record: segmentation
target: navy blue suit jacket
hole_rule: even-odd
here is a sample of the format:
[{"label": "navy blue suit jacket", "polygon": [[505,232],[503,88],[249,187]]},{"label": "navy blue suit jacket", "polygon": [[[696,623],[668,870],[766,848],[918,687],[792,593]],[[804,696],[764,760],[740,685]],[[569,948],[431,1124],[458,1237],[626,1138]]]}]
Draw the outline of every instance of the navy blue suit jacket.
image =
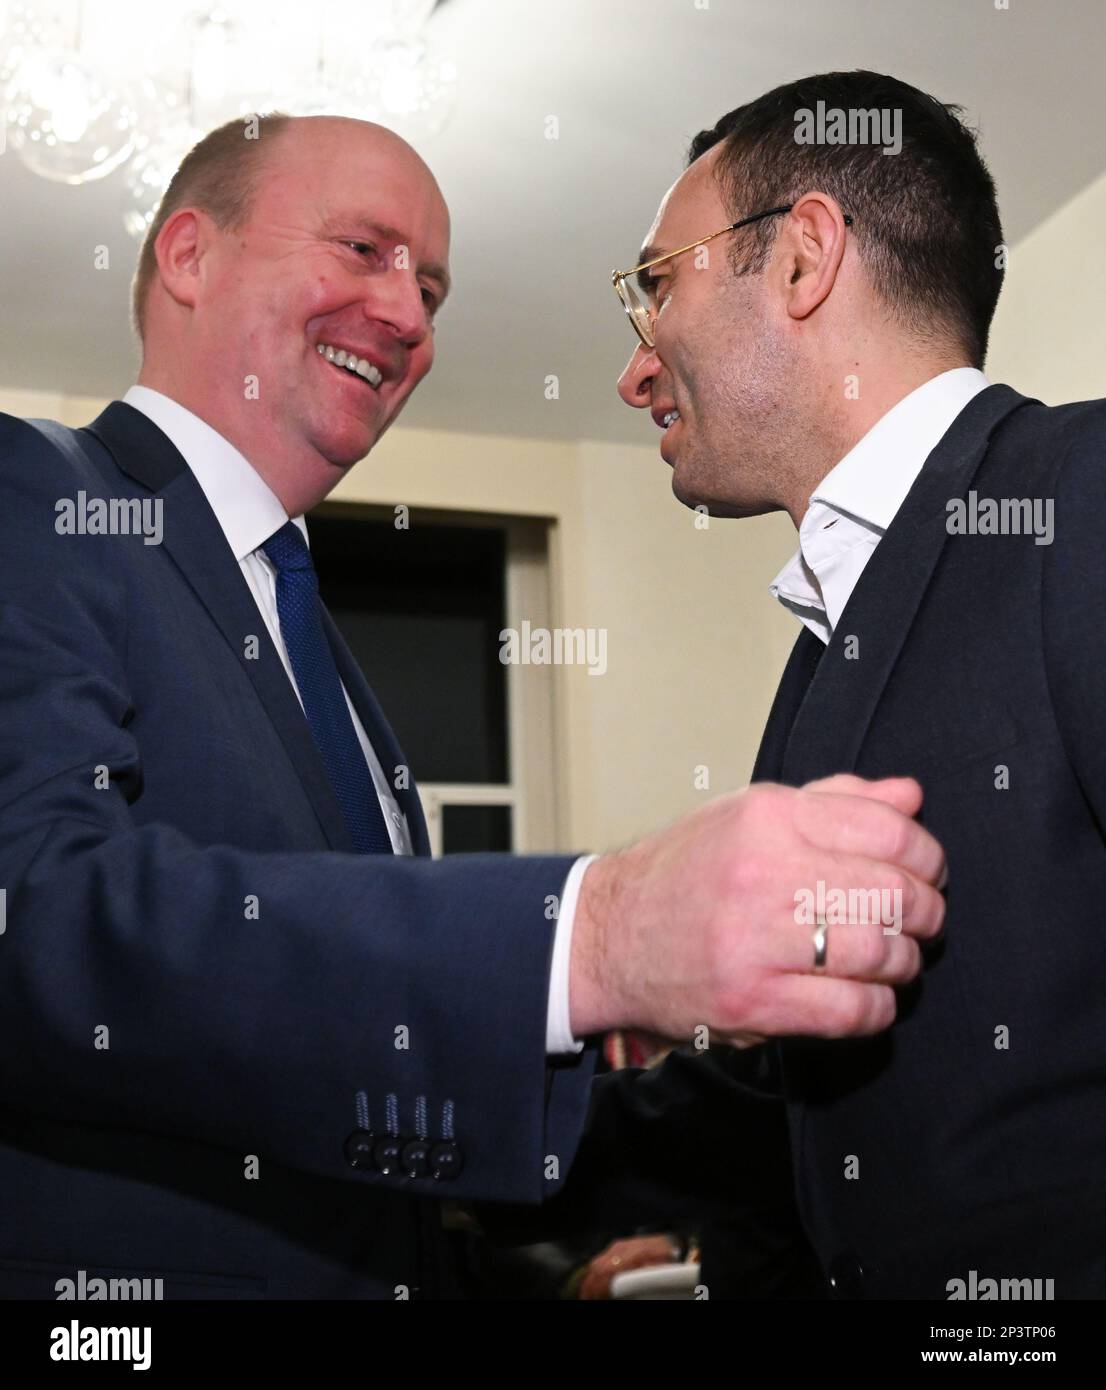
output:
[{"label": "navy blue suit jacket", "polygon": [[[620,1215],[623,1223],[699,1222],[704,1228],[703,1282],[740,1266],[744,1293],[766,1292],[781,1272],[766,1269],[761,1253],[805,1264],[794,1234],[805,1231],[832,1295],[947,1299],[952,1281],[1052,1279],[1055,1297],[1106,1297],[1106,928],[1106,401],[1050,408],[997,384],[973,398],[934,450],[855,588],[828,647],[804,629],[785,670],[753,777],[796,785],[839,772],[918,776],[926,793],[921,819],[947,849],[947,926],[916,986],[901,992],[898,1022],[878,1038],[842,1041],[790,1040],[742,1054],[715,1047],[699,1058],[677,1053],[656,1071],[600,1079],[587,1138],[565,1191],[535,1222]],[[974,491],[978,499],[1028,499],[1054,506],[1054,540],[1038,546],[1032,534],[949,534],[949,503]]]},{"label": "navy blue suit jacket", "polygon": [[[53,1297],[56,1280],[86,1274],[163,1277],[166,1296],[379,1297],[441,1293],[439,1197],[539,1202],[559,1186],[545,1175],[550,1154],[567,1170],[582,1124],[595,1052],[549,1065],[544,1049],[552,928],[549,900],[560,893],[571,858],[469,855],[432,863],[415,785],[398,791],[419,857],[355,855],[293,688],[213,513],[179,452],[146,416],[117,401],[84,430],[0,417],[0,883],[7,893],[6,931],[0,938],[0,1295]],[[424,1106],[429,1139],[453,1138],[461,1166],[439,1180],[355,1165],[359,1129],[416,1137],[416,1107]],[[147,546],[140,535],[59,535],[57,502],[85,497],[155,499],[162,505],[164,543]],[[406,762],[366,682],[332,624],[328,628],[341,675],[389,778]]]}]

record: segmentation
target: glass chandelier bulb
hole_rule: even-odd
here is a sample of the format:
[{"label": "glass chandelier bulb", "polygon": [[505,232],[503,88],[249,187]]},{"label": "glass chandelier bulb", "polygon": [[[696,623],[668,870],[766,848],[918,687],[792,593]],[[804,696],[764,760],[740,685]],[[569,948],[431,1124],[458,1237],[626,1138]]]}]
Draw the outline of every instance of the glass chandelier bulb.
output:
[{"label": "glass chandelier bulb", "polygon": [[421,39],[394,38],[383,42],[375,49],[358,85],[363,114],[369,119],[377,120],[409,138],[416,139],[435,133],[444,123],[451,111],[455,94],[456,68],[452,61],[441,58],[430,45]]},{"label": "glass chandelier bulb", "polygon": [[104,177],[126,160],[134,149],[135,115],[133,108],[115,91],[101,82],[76,54],[64,51],[29,50],[13,75],[7,90],[8,141],[26,167],[35,173],[50,180],[77,185]]}]

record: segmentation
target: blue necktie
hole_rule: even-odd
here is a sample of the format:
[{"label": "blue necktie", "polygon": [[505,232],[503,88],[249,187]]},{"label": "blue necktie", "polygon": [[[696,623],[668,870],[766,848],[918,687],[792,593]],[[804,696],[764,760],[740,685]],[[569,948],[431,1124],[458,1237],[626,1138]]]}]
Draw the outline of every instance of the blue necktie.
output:
[{"label": "blue necktie", "polygon": [[317,579],[306,542],[299,528],[290,520],[262,546],[276,570],[276,595],[280,627],[309,725],[358,853],[393,853],[380,802],[347,706],[334,658],[322,625]]}]

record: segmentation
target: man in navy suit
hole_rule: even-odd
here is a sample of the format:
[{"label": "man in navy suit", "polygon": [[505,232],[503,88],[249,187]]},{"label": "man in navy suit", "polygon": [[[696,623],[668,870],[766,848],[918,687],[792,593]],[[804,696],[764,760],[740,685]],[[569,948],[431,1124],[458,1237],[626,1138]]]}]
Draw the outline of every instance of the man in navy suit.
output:
[{"label": "man in navy suit", "polygon": [[[621,1201],[623,1230],[648,1219],[703,1226],[703,1279],[717,1295],[824,1291],[845,1298],[1106,1297],[1106,1008],[1106,938],[1096,918],[1106,889],[1106,665],[1100,640],[1106,603],[1106,402],[1048,407],[986,380],[981,369],[1006,257],[993,182],[956,110],[889,76],[859,72],[818,76],[783,86],[730,113],[692,142],[688,168],[663,201],[627,296],[640,340],[618,386],[627,404],[652,410],[680,500],[732,517],[786,509],[799,532],[799,551],[775,579],[771,592],[803,625],[771,713],[753,777],[794,784],[833,773],[911,773],[925,788],[924,820],[949,853],[948,930],[886,1035],[841,1041],[787,1039],[754,1053],[673,1058],[655,1073],[603,1082],[585,1144],[560,1204],[612,1213]],[[901,129],[900,149],[852,139],[809,143],[811,112],[828,129],[882,131],[881,111]],[[761,1137],[736,1181],[709,1147],[718,1132]],[[828,954],[846,932],[829,925]]]},{"label": "man in navy suit", "polygon": [[[556,1190],[574,1157],[600,1033],[630,1023],[685,1039],[700,1025],[734,1044],[785,1031],[857,1036],[888,1026],[897,986],[918,972],[919,938],[941,927],[943,853],[912,817],[921,801],[915,782],[837,779],[804,791],[773,787],[722,799],[660,835],[612,856],[462,856],[431,864],[418,795],[386,720],[318,598],[303,517],[375,443],[432,364],[434,316],[448,288],[448,214],[430,171],[397,136],[363,122],[276,117],[216,130],[182,164],[145,242],[133,293],[144,356],[138,384],[82,431],[0,417],[0,806],[0,880],[7,906],[0,952],[0,1295],[47,1297],[95,1278],[161,1278],[166,1296],[398,1298],[446,1293],[438,1197],[539,1201]],[[901,934],[871,923],[826,962],[793,912],[794,884],[817,879],[906,892]]]}]

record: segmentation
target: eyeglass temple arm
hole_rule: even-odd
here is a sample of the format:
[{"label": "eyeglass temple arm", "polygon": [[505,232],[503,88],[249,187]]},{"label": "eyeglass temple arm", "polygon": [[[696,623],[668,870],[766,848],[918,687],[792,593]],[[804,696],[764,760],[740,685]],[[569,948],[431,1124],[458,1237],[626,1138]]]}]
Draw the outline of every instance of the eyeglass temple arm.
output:
[{"label": "eyeglass temple arm", "polygon": [[[732,231],[768,217],[785,213],[790,211],[794,205],[790,204],[769,209],[740,220],[724,230]],[[851,215],[843,213],[843,220],[846,226],[853,226],[853,219]]]},{"label": "eyeglass temple arm", "polygon": [[[726,233],[754,223],[765,218],[789,212],[793,205],[789,204],[766,210],[740,220],[704,239],[703,242],[693,243],[680,250],[688,250]],[[628,271],[612,271],[612,283],[617,289],[621,283],[639,271],[666,260],[679,253],[678,250],[656,258]],[[853,226],[853,217],[843,212],[843,220],[846,226]]]}]

